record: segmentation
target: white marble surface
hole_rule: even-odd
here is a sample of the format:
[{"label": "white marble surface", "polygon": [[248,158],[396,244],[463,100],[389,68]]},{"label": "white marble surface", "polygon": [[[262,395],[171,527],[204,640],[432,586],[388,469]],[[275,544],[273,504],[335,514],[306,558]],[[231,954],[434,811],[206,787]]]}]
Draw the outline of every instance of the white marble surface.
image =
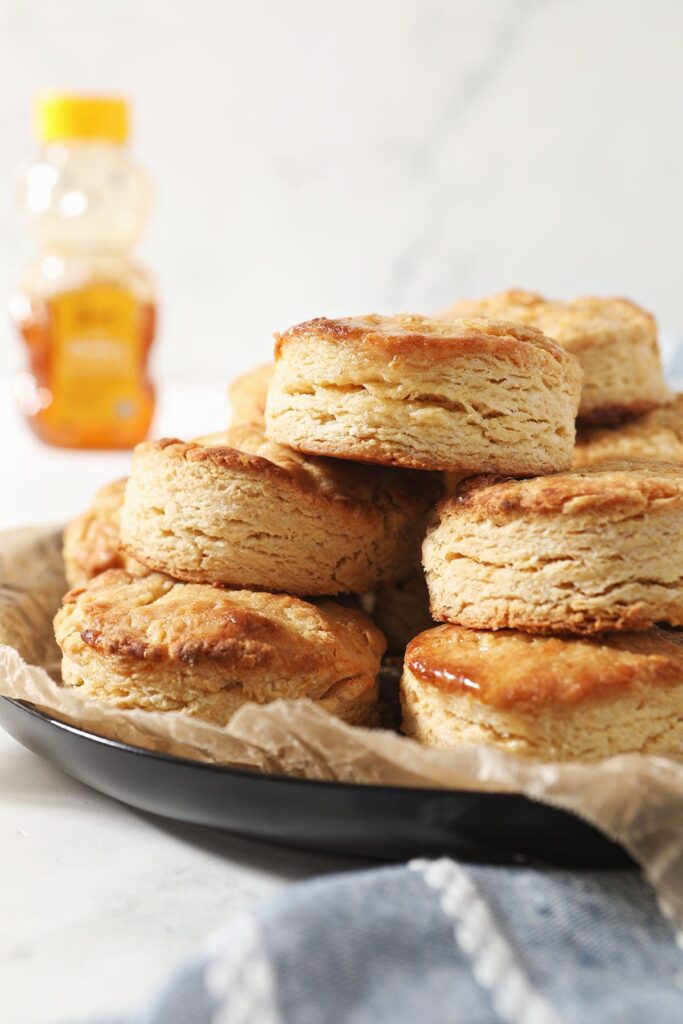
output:
[{"label": "white marble surface", "polygon": [[353,861],[283,849],[164,820],[132,810],[71,780],[0,731],[0,1017],[4,1024],[55,1024],[93,1019],[137,1006],[161,979],[169,966],[194,948],[233,913],[274,892],[284,884],[317,873],[357,866]]},{"label": "white marble surface", "polygon": [[[340,0],[201,0],[59,0],[0,0],[0,301],[12,268],[31,249],[8,186],[12,166],[30,150],[29,98],[41,85],[125,90],[135,102],[135,152],[155,177],[158,197],[142,251],[159,279],[162,298],[159,361],[165,374],[223,372],[229,358],[244,365],[269,352],[272,332],[311,315],[442,307],[456,297],[519,284],[562,296],[591,291],[631,295],[653,309],[668,328],[683,324],[683,205],[680,200],[683,6],[678,0]],[[0,366],[20,359],[9,331],[0,340]]]},{"label": "white marble surface", "polygon": [[[23,748],[0,730],[0,1021],[4,1024],[60,1024],[125,1009],[145,998],[168,967],[235,912],[290,881],[349,866],[353,862],[287,850],[157,819],[134,811],[75,782]],[[59,522],[79,511],[98,484],[125,473],[130,456],[125,453],[90,453],[53,450],[37,442],[20,421],[9,398],[9,379],[0,380],[0,475],[0,530],[34,522]],[[221,428],[227,413],[224,382],[201,388],[178,384],[163,386],[156,432],[187,436]]]}]

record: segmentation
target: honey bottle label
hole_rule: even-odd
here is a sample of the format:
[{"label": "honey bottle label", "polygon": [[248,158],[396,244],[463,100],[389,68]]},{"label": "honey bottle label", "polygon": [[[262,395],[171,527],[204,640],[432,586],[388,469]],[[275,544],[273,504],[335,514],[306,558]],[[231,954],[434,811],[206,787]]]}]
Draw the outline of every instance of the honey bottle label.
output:
[{"label": "honey bottle label", "polygon": [[144,359],[139,301],[128,291],[112,285],[102,284],[59,294],[48,302],[51,339],[51,382],[52,400],[45,417],[55,425],[75,428],[89,426],[104,428],[129,420],[138,415]]}]

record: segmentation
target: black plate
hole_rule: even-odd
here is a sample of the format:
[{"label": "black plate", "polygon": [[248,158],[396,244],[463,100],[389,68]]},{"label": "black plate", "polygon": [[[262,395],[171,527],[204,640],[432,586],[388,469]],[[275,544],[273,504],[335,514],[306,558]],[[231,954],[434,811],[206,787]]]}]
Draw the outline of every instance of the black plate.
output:
[{"label": "black plate", "polygon": [[57,720],[29,705],[5,698],[0,699],[0,723],[14,738],[73,777],[111,797],[148,812],[290,846],[392,860],[421,855],[451,854],[461,859],[490,862],[535,861],[574,866],[610,866],[631,863],[624,851],[577,817],[517,795],[358,785],[304,780],[204,764],[152,752],[101,737]]}]

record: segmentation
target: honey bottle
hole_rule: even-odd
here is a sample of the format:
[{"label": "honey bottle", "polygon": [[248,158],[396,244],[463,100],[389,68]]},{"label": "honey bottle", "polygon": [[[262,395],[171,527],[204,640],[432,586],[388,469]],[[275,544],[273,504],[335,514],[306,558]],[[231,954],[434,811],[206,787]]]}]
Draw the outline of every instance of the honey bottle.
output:
[{"label": "honey bottle", "polygon": [[35,112],[36,132],[41,145],[41,154],[22,169],[18,198],[40,243],[37,258],[22,271],[9,307],[28,350],[28,371],[18,380],[17,393],[21,409],[38,437],[51,445],[79,448],[131,448],[146,436],[154,413],[154,392],[148,373],[148,358],[155,331],[156,309],[153,284],[147,271],[133,260],[131,255],[149,208],[150,192],[147,176],[127,157],[128,109],[122,98],[49,94],[38,99]]}]

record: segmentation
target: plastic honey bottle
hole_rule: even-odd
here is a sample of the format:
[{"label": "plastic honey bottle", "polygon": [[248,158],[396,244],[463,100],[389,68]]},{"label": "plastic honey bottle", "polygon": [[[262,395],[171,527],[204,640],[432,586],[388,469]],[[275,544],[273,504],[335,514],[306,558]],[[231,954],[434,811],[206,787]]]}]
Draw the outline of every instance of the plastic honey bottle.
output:
[{"label": "plastic honey bottle", "polygon": [[155,330],[156,308],[153,285],[147,272],[130,255],[148,212],[150,193],[147,177],[128,158],[124,146],[128,136],[128,109],[121,98],[48,94],[37,100],[35,115],[37,135],[42,147],[39,156],[24,167],[19,186],[19,200],[40,243],[38,256],[22,273],[11,302],[11,312],[28,349],[29,370],[19,379],[17,391],[21,408],[36,433],[48,444],[84,448],[129,448],[146,437],[154,412],[154,394],[146,366]]}]

